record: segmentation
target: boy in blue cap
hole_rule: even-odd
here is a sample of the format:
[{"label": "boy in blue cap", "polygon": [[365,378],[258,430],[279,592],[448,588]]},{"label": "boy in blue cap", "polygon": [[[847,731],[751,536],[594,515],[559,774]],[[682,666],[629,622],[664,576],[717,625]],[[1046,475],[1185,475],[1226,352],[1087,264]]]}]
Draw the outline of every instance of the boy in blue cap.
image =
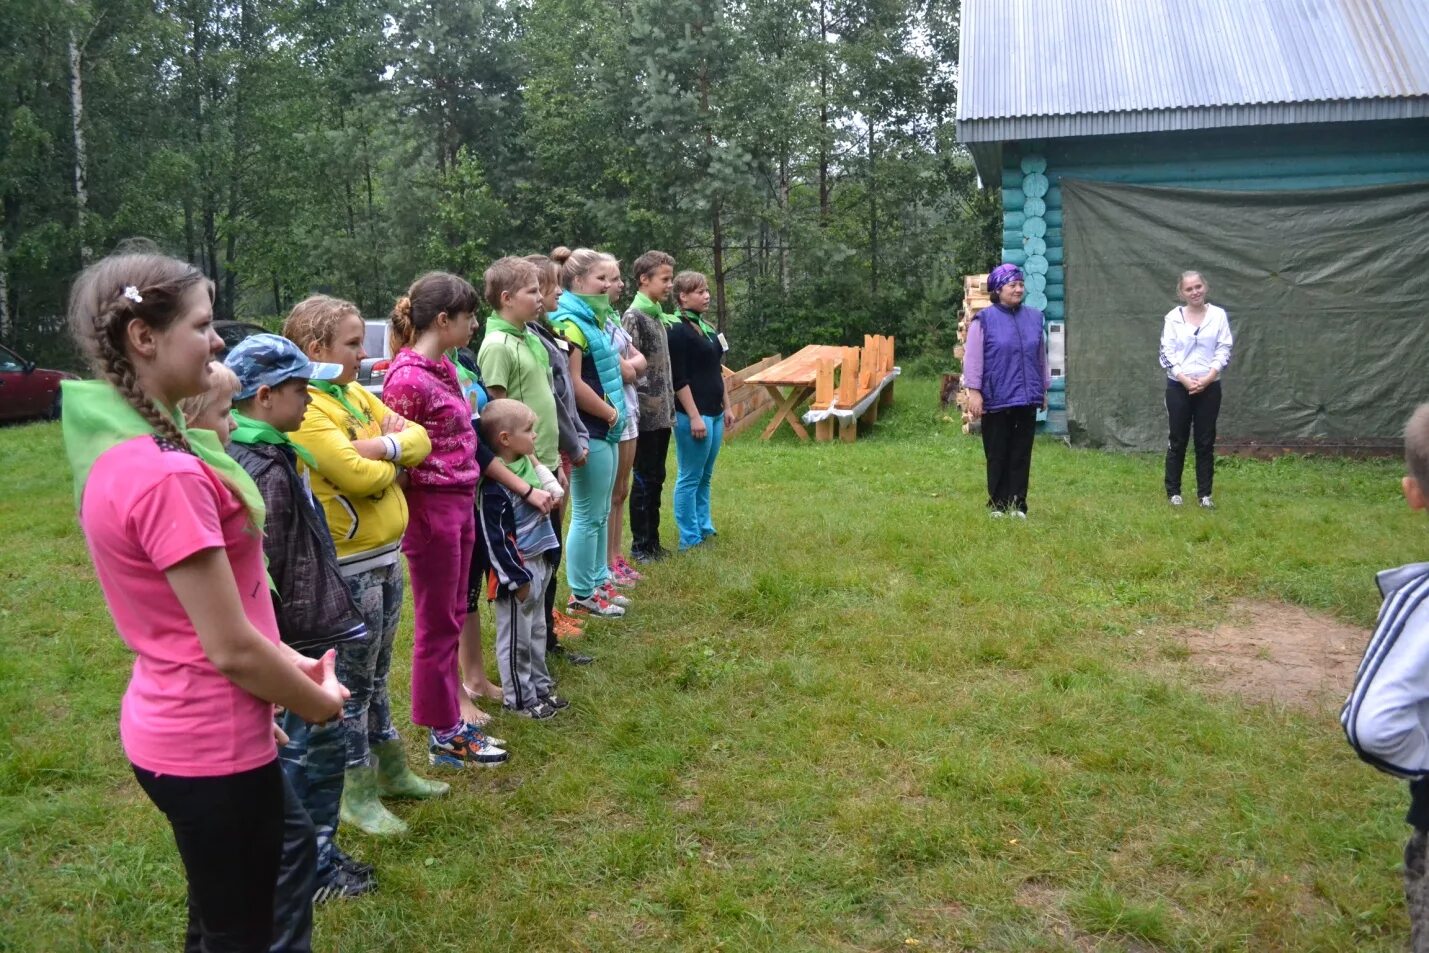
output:
[{"label": "boy in blue cap", "polygon": [[[264,541],[281,639],[301,654],[319,658],[330,648],[340,653],[369,638],[363,618],[340,575],[335,547],[321,506],[317,505],[297,464],[314,465],[307,451],[287,436],[301,427],[309,401],[308,382],[334,379],[343,373],[342,365],[312,362],[292,341],[275,334],[256,334],[241,341],[224,360],[240,381],[232,415],[236,424],[228,450],[257,483],[267,507]],[[280,752],[283,770],[311,818],[316,835],[315,903],[337,896],[357,896],[376,888],[371,867],[354,861],[337,848],[335,841],[346,759],[346,742],[342,720],[311,726],[291,712],[282,713],[280,726],[289,739]]]}]

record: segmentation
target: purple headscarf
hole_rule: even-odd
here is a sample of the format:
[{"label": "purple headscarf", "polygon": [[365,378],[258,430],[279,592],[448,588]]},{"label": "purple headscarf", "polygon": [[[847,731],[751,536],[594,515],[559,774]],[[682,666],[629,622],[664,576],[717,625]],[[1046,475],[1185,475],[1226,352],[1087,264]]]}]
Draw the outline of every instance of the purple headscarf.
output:
[{"label": "purple headscarf", "polygon": [[1025,280],[1023,272],[1016,264],[1004,263],[995,268],[987,277],[987,287],[990,295],[996,298],[1002,287],[1012,282]]}]

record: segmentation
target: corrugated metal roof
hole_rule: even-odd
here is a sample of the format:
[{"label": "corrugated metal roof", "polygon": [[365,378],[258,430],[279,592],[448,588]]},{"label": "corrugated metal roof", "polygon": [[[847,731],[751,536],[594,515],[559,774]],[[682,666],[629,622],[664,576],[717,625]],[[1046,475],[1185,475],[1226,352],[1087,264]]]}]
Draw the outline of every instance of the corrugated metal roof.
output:
[{"label": "corrugated metal roof", "polygon": [[[1149,115],[1204,108],[1429,97],[1429,0],[962,0],[959,132],[964,141],[1020,138],[1016,123],[981,121],[1134,112]],[[1085,132],[1129,131],[1090,124]],[[1305,121],[1287,115],[1279,121]]]}]

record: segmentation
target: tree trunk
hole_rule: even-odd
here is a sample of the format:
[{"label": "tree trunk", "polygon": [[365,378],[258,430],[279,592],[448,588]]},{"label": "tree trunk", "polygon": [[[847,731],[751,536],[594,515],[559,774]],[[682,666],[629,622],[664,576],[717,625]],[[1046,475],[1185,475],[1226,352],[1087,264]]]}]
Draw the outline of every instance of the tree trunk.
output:
[{"label": "tree trunk", "polygon": [[73,150],[73,183],[75,198],[76,226],[79,239],[79,252],[82,264],[88,264],[92,256],[86,236],[86,225],[88,200],[87,189],[87,167],[86,144],[83,129],[83,89],[81,69],[82,65],[81,49],[71,29],[68,42],[69,86],[71,111],[71,126]]},{"label": "tree trunk", "polygon": [[876,296],[878,291],[879,274],[878,216],[876,166],[876,129],[871,115],[868,119],[868,152],[870,224],[870,286],[871,294]]},{"label": "tree trunk", "polygon": [[9,293],[8,284],[8,264],[6,258],[6,249],[3,218],[0,218],[0,340],[8,341],[13,339],[12,333],[13,329],[8,297]]},{"label": "tree trunk", "polygon": [[781,289],[786,295],[790,289],[788,219],[790,211],[789,151],[785,146],[780,157],[779,203],[781,214],[777,239],[779,243],[778,260],[778,276]]},{"label": "tree trunk", "polygon": [[820,28],[819,107],[819,158],[818,181],[819,203],[819,228],[826,228],[829,224],[831,191],[829,175],[830,161],[829,71],[830,73],[828,38],[827,0],[820,0],[819,9]]},{"label": "tree trunk", "polygon": [[368,295],[369,300],[375,302],[380,298],[383,286],[382,282],[380,244],[376,229],[375,197],[370,150],[370,141],[365,129],[363,135],[363,156],[366,196],[367,229],[370,243],[369,251],[371,270],[370,278],[372,283]]},{"label": "tree trunk", "polygon": [[[717,193],[712,202],[712,224],[713,266],[715,285],[716,325],[718,330],[723,331],[726,313],[726,298],[722,214],[722,196]],[[710,82],[708,62],[702,62],[699,76],[700,108],[705,134],[707,157],[712,157],[714,149],[713,129],[710,119],[709,92]]]},{"label": "tree trunk", "polygon": [[712,229],[713,233],[713,267],[716,289],[716,328],[722,332],[725,324],[726,302],[725,273],[721,211],[722,202],[717,198],[713,207]]}]

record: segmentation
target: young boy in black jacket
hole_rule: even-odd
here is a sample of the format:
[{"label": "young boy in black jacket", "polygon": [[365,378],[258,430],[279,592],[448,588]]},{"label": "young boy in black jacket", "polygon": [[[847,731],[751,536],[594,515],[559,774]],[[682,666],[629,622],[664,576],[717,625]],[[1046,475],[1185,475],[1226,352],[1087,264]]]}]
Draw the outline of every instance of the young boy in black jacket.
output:
[{"label": "young boy in black jacket", "polygon": [[496,645],[506,710],[539,721],[551,717],[569,704],[554,693],[554,683],[546,663],[546,628],[545,593],[553,578],[546,554],[559,546],[550,518],[527,501],[541,483],[534,464],[536,415],[528,406],[512,399],[496,399],[485,405],[480,422],[481,438],[512,471],[528,482],[526,493],[517,494],[491,479],[482,479],[479,489],[481,528],[489,551],[495,607]]},{"label": "young boy in black jacket", "polygon": [[[321,506],[314,501],[306,477],[298,472],[298,460],[313,465],[306,451],[286,435],[301,427],[309,400],[308,380],[330,380],[342,374],[341,365],[314,363],[292,342],[275,334],[258,334],[243,340],[224,361],[240,380],[232,414],[236,423],[228,450],[256,482],[267,506],[264,542],[281,639],[299,653],[318,658],[331,648],[369,638],[364,621],[339,571],[335,547]],[[310,726],[291,712],[284,712],[279,723],[288,740],[280,752],[283,770],[314,823],[317,850],[314,901],[365,893],[376,887],[371,867],[347,857],[335,844],[347,749],[342,720]]]}]

